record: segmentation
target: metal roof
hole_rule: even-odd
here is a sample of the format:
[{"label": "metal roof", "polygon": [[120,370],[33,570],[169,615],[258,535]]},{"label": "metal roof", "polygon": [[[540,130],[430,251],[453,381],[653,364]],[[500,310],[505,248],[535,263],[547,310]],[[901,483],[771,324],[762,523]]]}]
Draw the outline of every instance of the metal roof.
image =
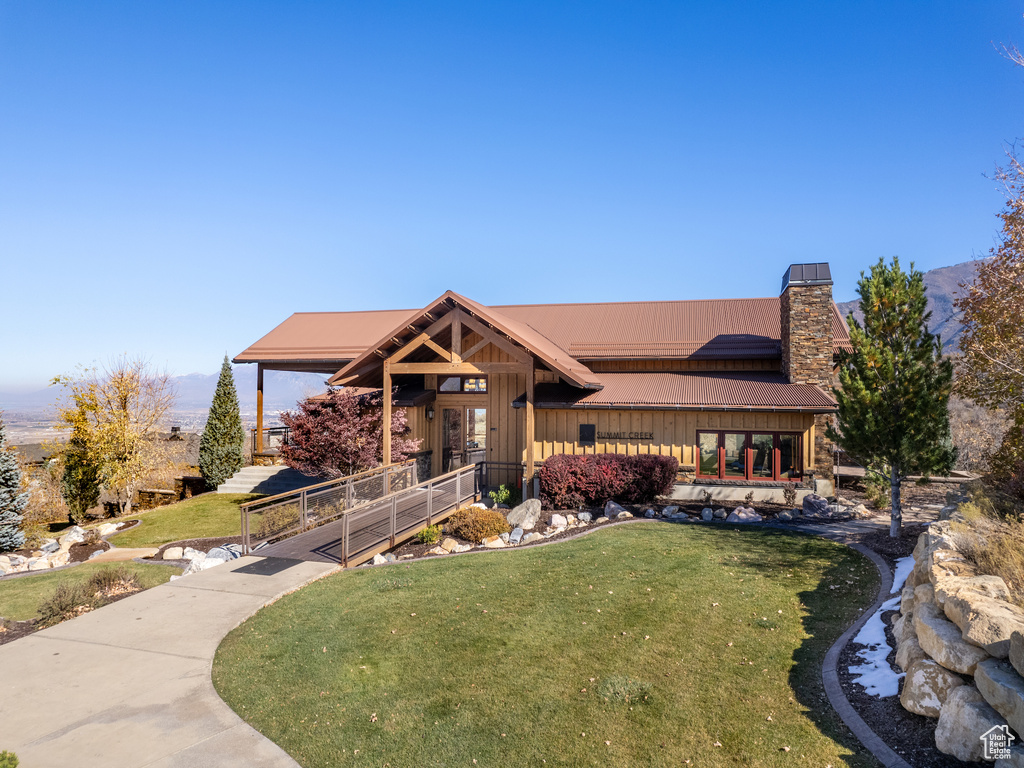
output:
[{"label": "metal roof", "polygon": [[[838,406],[834,399],[813,385],[788,383],[781,374],[772,372],[714,373],[707,372],[691,373],[644,372],[640,373],[600,373],[603,389],[596,391],[584,391],[562,384],[537,384],[535,394],[535,408],[638,408],[696,410],[702,409],[787,410],[814,412],[831,412]],[[514,407],[525,407],[525,393],[513,402]]]},{"label": "metal roof", "polygon": [[[741,299],[571,304],[484,306],[452,292],[447,292],[476,314],[490,316],[507,335],[521,337],[564,365],[585,367],[584,360],[657,358],[692,359],[776,358],[780,356],[780,306],[778,297]],[[386,338],[395,329],[419,322],[425,310],[388,310],[375,312],[336,312],[296,313],[233,359],[237,362],[339,361],[338,369]],[[833,303],[832,329],[834,338],[833,351],[850,348],[847,326]],[[576,373],[585,378],[584,369]]]},{"label": "metal roof", "polygon": [[794,264],[789,267],[783,277],[782,289],[783,293],[789,285],[833,285],[828,263],[814,263],[812,264]]}]

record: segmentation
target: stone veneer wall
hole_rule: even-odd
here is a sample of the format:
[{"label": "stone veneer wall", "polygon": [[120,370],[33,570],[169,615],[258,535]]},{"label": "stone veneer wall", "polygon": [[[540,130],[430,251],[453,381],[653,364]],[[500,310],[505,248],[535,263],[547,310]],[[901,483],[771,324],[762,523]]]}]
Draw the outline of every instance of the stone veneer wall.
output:
[{"label": "stone veneer wall", "polygon": [[[983,760],[983,743],[978,737],[992,729],[1012,728],[1020,737],[1024,731],[1024,611],[1008,601],[1009,593],[1004,580],[996,576],[981,574],[957,549],[955,523],[960,518],[957,505],[967,498],[962,496],[944,509],[940,516],[947,519],[931,525],[919,538],[914,554],[915,565],[902,591],[900,614],[892,626],[897,645],[896,662],[906,673],[900,700],[906,710],[937,719],[936,746],[940,751],[966,761]],[[1024,768],[1024,751],[1018,742],[1007,758],[996,761],[996,768]]]},{"label": "stone veneer wall", "polygon": [[[833,382],[832,362],[833,358],[832,309],[832,284],[801,285],[792,284],[787,286],[780,297],[781,317],[782,373],[790,383],[816,385],[825,393],[830,393]],[[825,431],[830,417],[824,414],[815,415],[814,447],[816,475],[823,478],[831,478],[833,466],[831,441],[826,438]]]}]

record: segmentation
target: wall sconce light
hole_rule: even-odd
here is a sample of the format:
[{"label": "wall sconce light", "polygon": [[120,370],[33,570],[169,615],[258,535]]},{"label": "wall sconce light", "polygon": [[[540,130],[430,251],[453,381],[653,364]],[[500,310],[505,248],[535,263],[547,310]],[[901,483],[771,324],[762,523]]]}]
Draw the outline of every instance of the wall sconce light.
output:
[{"label": "wall sconce light", "polygon": [[426,413],[426,417],[428,421],[432,421],[434,417],[434,410],[433,406],[427,406]]}]

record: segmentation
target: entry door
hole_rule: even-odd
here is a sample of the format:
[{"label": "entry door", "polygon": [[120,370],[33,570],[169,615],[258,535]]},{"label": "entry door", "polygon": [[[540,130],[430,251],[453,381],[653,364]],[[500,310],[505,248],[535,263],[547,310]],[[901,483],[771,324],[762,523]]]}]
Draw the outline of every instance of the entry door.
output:
[{"label": "entry door", "polygon": [[479,463],[486,460],[487,442],[487,415],[486,408],[472,407],[451,407],[442,409],[442,472],[448,472],[466,465]]}]

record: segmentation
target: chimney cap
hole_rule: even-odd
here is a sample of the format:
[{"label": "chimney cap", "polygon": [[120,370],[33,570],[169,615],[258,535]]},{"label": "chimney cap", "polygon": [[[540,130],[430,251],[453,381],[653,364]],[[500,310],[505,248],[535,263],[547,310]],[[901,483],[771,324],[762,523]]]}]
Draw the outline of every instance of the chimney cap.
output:
[{"label": "chimney cap", "polygon": [[793,264],[787,269],[782,282],[782,293],[791,285],[833,285],[829,265],[826,261],[825,263],[800,264]]}]

